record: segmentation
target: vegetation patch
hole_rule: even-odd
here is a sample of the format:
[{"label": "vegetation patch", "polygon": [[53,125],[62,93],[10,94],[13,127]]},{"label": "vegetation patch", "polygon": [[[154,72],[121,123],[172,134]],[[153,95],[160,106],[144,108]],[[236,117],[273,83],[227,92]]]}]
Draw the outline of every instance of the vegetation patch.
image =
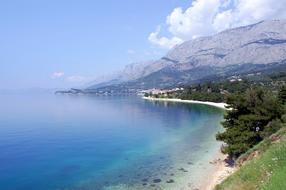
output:
[{"label": "vegetation patch", "polygon": [[[221,184],[216,187],[217,190],[253,190],[257,189],[270,190],[282,190],[286,188],[286,127],[284,126],[280,131],[263,141],[246,154],[241,156],[240,159],[244,159],[249,156],[254,152],[260,152],[257,156],[244,163],[238,171],[228,178]],[[279,137],[279,139],[276,138]]]}]

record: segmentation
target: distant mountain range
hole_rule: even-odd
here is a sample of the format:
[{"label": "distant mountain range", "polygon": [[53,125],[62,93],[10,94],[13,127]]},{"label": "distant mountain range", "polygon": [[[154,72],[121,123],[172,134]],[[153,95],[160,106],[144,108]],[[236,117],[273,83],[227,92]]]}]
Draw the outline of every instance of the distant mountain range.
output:
[{"label": "distant mountain range", "polygon": [[140,78],[144,77],[165,67],[165,65],[163,64],[158,64],[154,61],[144,61],[146,62],[142,62],[130,64],[126,66],[123,70],[111,75],[107,76],[100,77],[100,78],[92,82],[89,88],[98,88],[111,85],[115,85],[130,81],[134,81]]},{"label": "distant mountain range", "polygon": [[211,36],[198,38],[193,40],[187,41],[175,47],[167,53],[167,55],[156,61],[151,61],[133,64],[127,66],[122,71],[99,82],[95,82],[86,89],[88,91],[110,89],[138,89],[161,88],[165,88],[169,87],[187,85],[200,82],[207,80],[214,80],[227,77],[248,74],[258,72],[270,72],[274,70],[282,70],[286,71],[286,20],[273,20],[269,21],[262,21],[258,23],[246,26],[230,29]]}]

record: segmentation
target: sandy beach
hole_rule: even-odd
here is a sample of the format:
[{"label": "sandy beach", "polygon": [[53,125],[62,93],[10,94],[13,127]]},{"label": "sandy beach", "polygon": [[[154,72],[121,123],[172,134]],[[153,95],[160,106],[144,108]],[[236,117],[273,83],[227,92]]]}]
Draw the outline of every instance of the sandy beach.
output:
[{"label": "sandy beach", "polygon": [[154,101],[161,101],[176,102],[187,103],[198,104],[202,104],[212,106],[223,109],[228,109],[226,108],[227,104],[226,103],[222,103],[208,102],[204,101],[188,100],[177,99],[165,98],[156,98],[148,97],[144,97],[142,98],[147,100]]},{"label": "sandy beach", "polygon": [[221,153],[219,153],[214,161],[213,161],[209,163],[213,165],[212,171],[209,175],[208,178],[205,183],[201,186],[200,190],[214,190],[216,186],[217,185],[219,184],[229,176],[235,172],[236,170],[236,168],[228,165],[225,161],[225,160],[227,157],[228,156]]}]

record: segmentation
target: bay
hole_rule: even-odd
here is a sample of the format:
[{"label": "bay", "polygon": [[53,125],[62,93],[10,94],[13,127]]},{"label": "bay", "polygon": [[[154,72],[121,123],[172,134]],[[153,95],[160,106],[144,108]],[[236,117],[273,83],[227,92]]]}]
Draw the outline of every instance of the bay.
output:
[{"label": "bay", "polygon": [[188,185],[195,187],[205,176],[209,168],[208,163],[218,152],[220,143],[215,141],[215,135],[221,128],[220,123],[223,117],[223,110],[205,105],[158,102],[150,102],[137,96],[117,97],[73,96],[46,94],[1,94],[0,102],[0,189],[11,190],[28,190],[82,189],[179,189]]}]

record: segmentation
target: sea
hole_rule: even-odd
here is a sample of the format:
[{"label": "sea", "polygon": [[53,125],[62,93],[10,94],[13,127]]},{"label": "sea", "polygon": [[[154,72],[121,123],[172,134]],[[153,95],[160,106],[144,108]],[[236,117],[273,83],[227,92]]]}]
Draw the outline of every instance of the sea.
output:
[{"label": "sea", "polygon": [[142,190],[146,189],[153,190],[195,189],[209,177],[211,169],[209,162],[218,154],[221,143],[215,140],[215,135],[222,130],[221,123],[224,113],[221,109],[205,105],[168,102],[160,102],[145,100],[138,96],[104,96],[100,97],[89,95],[56,95],[52,93],[6,93],[0,95],[0,190],[7,190]]}]

